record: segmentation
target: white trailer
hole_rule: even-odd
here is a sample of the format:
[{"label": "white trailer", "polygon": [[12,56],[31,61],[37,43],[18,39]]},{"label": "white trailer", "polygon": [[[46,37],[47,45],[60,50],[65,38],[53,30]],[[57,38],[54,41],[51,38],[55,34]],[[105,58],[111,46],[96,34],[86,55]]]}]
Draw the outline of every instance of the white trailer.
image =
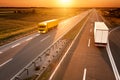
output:
[{"label": "white trailer", "polygon": [[109,30],[107,26],[106,26],[104,22],[95,22],[94,25],[94,36],[95,46],[104,46],[104,48],[107,44],[108,40],[108,36]]}]

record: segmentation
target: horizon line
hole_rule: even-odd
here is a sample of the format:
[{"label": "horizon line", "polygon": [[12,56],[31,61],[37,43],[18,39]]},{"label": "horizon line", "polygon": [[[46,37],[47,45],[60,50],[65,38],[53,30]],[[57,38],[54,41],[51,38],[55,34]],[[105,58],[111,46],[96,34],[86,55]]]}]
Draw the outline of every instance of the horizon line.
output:
[{"label": "horizon line", "polygon": [[13,6],[0,6],[0,8],[120,8],[120,7],[114,7],[116,6],[112,7],[36,7],[24,6],[15,6],[17,7]]}]

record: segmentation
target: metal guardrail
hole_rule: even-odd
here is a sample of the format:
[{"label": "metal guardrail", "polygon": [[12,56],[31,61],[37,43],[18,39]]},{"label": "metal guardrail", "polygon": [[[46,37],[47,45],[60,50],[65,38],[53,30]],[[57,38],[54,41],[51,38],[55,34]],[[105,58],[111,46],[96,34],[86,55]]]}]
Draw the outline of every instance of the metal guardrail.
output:
[{"label": "metal guardrail", "polygon": [[59,40],[55,43],[49,47],[38,56],[31,62],[19,72],[10,80],[22,80],[26,79],[30,77],[35,77],[35,80],[39,79],[38,78],[38,76],[39,76],[44,72],[51,62],[55,59],[61,54],[60,51],[62,51],[62,48],[63,50],[67,42],[67,40],[63,39],[64,40]]},{"label": "metal guardrail", "polygon": [[[69,30],[64,33],[64,34],[59,37],[59,39],[58,39],[51,45],[46,49],[38,56],[31,62],[25,67],[20,71],[13,77],[9,80],[25,80],[27,78],[31,77],[35,77],[35,80],[38,80],[39,77],[46,69],[53,60],[58,58],[58,57],[61,53],[59,52],[63,51],[61,50],[65,48],[65,44],[66,46],[69,41],[65,39],[62,39],[64,35],[68,33],[72,28],[69,29]],[[74,18],[78,19],[79,17],[79,15],[75,16]],[[83,16],[81,20],[84,19],[84,18],[86,15]],[[77,22],[74,23],[77,24]]]}]

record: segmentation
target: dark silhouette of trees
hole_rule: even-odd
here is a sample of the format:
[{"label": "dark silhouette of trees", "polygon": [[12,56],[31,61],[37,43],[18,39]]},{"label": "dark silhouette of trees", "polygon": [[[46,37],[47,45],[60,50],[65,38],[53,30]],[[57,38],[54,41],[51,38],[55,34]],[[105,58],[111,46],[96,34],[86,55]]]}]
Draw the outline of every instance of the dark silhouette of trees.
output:
[{"label": "dark silhouette of trees", "polygon": [[110,9],[106,12],[108,12],[108,16],[111,17],[115,17],[120,18],[120,8],[115,8],[117,9]]}]

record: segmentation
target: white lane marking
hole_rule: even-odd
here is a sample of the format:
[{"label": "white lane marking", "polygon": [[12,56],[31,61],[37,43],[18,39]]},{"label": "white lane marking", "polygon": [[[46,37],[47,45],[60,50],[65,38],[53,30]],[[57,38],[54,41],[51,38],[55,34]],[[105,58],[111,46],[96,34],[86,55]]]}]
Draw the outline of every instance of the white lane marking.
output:
[{"label": "white lane marking", "polygon": [[83,80],[86,80],[86,76],[87,70],[86,68],[84,69]]},{"label": "white lane marking", "polygon": [[13,48],[20,45],[20,43],[16,43],[18,44],[12,46],[11,48]]},{"label": "white lane marking", "polygon": [[88,42],[88,47],[90,47],[90,43],[91,39],[89,39]]},{"label": "white lane marking", "polygon": [[90,32],[92,32],[92,28],[91,27]]},{"label": "white lane marking", "polygon": [[42,39],[41,42],[45,40],[51,36],[49,34],[48,36]]},{"label": "white lane marking", "polygon": [[[13,44],[17,43],[15,44],[20,43],[21,43],[21,44],[25,42],[26,41],[28,41],[40,35],[41,34],[35,34],[37,33],[24,37],[12,42],[2,46],[0,46],[0,54],[1,54],[6,51],[10,49],[10,48],[14,48],[15,45]],[[14,46],[13,47],[13,45],[14,45]]]},{"label": "white lane marking", "polygon": [[39,36],[41,34],[36,34],[35,37]]},{"label": "white lane marking", "polygon": [[13,58],[10,59],[0,65],[0,67],[1,67],[11,61],[12,61]]},{"label": "white lane marking", "polygon": [[79,32],[74,39],[68,49],[63,56],[61,60],[53,72],[49,79],[50,80],[52,80],[53,77],[61,64],[65,58],[71,48],[75,41],[78,37],[80,33],[83,29],[83,28],[87,22],[89,18],[89,16],[82,26]]},{"label": "white lane marking", "polygon": [[95,9],[94,13],[95,11],[96,18],[97,20],[95,21],[99,21],[97,11]]},{"label": "white lane marking", "polygon": [[108,44],[106,48],[110,61],[110,62],[112,66],[112,67],[116,80],[120,80],[120,76],[117,68],[113,57],[109,46],[109,42],[108,40]]},{"label": "white lane marking", "polygon": [[29,38],[24,41],[28,41],[34,38],[32,37]]},{"label": "white lane marking", "polygon": [[0,51],[0,54],[4,53]]}]

